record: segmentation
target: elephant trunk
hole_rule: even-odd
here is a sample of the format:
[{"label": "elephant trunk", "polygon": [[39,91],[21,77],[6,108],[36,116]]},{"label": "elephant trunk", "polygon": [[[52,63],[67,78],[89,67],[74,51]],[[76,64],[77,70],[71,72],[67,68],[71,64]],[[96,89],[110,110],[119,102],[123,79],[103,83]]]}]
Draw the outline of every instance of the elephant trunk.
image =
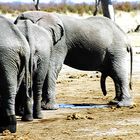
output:
[{"label": "elephant trunk", "polygon": [[102,91],[104,96],[108,95],[107,94],[106,87],[105,83],[107,75],[103,74],[101,76],[100,82]]}]

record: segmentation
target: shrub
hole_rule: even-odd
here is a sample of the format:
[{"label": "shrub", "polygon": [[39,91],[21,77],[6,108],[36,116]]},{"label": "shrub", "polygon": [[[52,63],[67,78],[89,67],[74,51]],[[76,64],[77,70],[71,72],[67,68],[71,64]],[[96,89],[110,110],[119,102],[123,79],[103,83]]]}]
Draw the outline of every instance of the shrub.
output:
[{"label": "shrub", "polygon": [[[41,10],[42,10],[50,12],[57,11],[55,12],[64,13],[70,12],[73,13],[78,13],[79,15],[83,15],[85,13],[90,14],[94,11],[95,7],[93,2],[93,4],[81,3],[81,4],[67,3],[67,0],[62,0],[62,2],[58,4],[54,3],[56,2],[51,2],[47,4],[45,3],[40,3]],[[35,10],[34,4],[32,3],[27,4],[25,3],[20,3],[14,2],[16,3],[0,3],[0,10],[3,14],[10,13],[15,13],[13,12],[17,11],[17,13],[26,11],[31,10]],[[140,3],[133,3],[127,2],[123,2],[121,3],[114,3],[114,6],[116,10],[120,10],[130,12],[130,11],[140,9]],[[102,12],[101,7],[98,12],[100,13]]]}]

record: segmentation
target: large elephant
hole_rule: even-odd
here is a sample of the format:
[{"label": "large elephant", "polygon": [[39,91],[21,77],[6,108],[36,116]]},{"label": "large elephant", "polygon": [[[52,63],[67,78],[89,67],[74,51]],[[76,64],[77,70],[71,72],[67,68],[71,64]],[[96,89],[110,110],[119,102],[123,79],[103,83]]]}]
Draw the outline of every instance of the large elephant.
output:
[{"label": "large elephant", "polygon": [[26,91],[26,95],[28,98],[28,75],[29,71],[28,70],[30,54],[30,48],[25,38],[15,25],[12,23],[7,19],[1,16],[0,17],[0,99],[1,97],[0,106],[0,133],[3,131],[7,129],[14,133],[15,131],[16,133],[16,125],[15,106],[15,97],[18,90],[21,82],[24,76],[25,76]]},{"label": "large elephant", "polygon": [[[52,37],[53,41],[53,48],[51,54],[49,72],[46,78],[45,83],[43,87],[43,92],[42,107],[45,109],[56,109],[57,107],[55,103],[55,90],[56,80],[63,63],[67,65],[80,70],[95,71],[100,71],[102,74],[101,81],[101,85],[104,95],[106,95],[105,80],[108,75],[113,79],[115,85],[116,95],[114,99],[115,103],[119,106],[128,106],[132,105],[132,98],[129,92],[129,86],[127,60],[128,52],[130,52],[132,59],[132,49],[127,37],[125,33],[113,22],[111,20],[104,17],[90,17],[85,19],[76,18],[65,15],[44,12],[38,11],[32,11],[30,12],[25,12],[18,16],[15,22],[17,24],[21,20],[26,20],[28,19],[39,26],[43,27],[45,30],[49,31]],[[131,62],[131,71],[132,69],[132,60]],[[132,76],[130,74],[130,79]]]},{"label": "large elephant", "polygon": [[[24,107],[24,113],[22,119],[23,121],[33,120],[33,118],[42,118],[41,107],[42,91],[44,82],[48,72],[49,68],[49,63],[50,59],[51,51],[53,48],[53,41],[51,35],[50,37],[50,32],[49,32],[43,28],[36,25],[29,20],[22,20],[18,22],[17,26],[18,28],[23,34],[27,40],[29,44],[31,50],[31,54],[30,61],[32,77],[31,78],[32,84],[33,98],[33,114],[32,112],[32,108],[26,99],[27,102],[25,102]],[[19,90],[19,91],[23,92],[24,90],[24,80],[23,82]],[[18,103],[18,98],[17,101]],[[24,93],[23,94],[24,96]],[[21,100],[20,101],[21,103]]]}]

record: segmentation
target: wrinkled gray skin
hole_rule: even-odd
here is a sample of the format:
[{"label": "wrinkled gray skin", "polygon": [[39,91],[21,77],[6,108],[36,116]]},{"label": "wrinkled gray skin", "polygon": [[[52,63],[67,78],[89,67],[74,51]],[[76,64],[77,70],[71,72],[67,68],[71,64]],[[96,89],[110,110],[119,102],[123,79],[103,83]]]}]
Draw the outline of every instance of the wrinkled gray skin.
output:
[{"label": "wrinkled gray skin", "polygon": [[57,107],[55,103],[55,92],[56,80],[63,63],[67,65],[80,70],[95,71],[100,71],[102,74],[101,81],[101,85],[104,95],[106,95],[105,80],[107,76],[110,76],[113,80],[115,84],[116,96],[114,102],[119,106],[128,106],[132,105],[132,98],[129,92],[129,86],[127,64],[127,55],[130,50],[132,59],[132,50],[125,33],[112,21],[104,17],[92,17],[84,19],[76,18],[58,14],[42,12],[33,11],[31,12],[26,12],[19,15],[15,22],[16,24],[21,20],[29,19],[34,23],[38,25],[51,32],[52,38],[54,41],[54,46],[51,55],[50,63],[49,72],[45,81],[43,92],[42,107],[45,109],[56,109]]},{"label": "wrinkled gray skin", "polygon": [[[31,78],[32,84],[33,85],[31,90],[33,91],[33,114],[32,111],[32,107],[28,101],[29,100],[24,100],[27,101],[24,105],[24,114],[22,118],[25,121],[33,120],[33,118],[37,118],[38,119],[42,118],[41,109],[41,105],[42,93],[43,85],[49,69],[50,54],[53,46],[53,41],[51,36],[50,35],[50,31],[45,30],[45,29],[34,24],[29,20],[22,20],[17,23],[17,26],[26,38],[29,44],[31,50],[31,54],[30,61],[31,66],[30,70],[32,74],[33,73]],[[20,90],[21,92],[21,89]]]},{"label": "wrinkled gray skin", "polygon": [[[8,129],[9,130],[14,133],[15,131],[16,133],[16,125],[15,106],[15,97],[23,77],[25,76],[26,85],[28,84],[28,78],[27,80],[28,73],[28,69],[30,53],[30,49],[28,44],[25,38],[20,32],[17,27],[13,24],[7,19],[1,16],[0,17],[0,95],[1,99],[0,106],[0,133],[4,130]],[[27,87],[29,86],[26,86],[26,95],[28,96]]]}]

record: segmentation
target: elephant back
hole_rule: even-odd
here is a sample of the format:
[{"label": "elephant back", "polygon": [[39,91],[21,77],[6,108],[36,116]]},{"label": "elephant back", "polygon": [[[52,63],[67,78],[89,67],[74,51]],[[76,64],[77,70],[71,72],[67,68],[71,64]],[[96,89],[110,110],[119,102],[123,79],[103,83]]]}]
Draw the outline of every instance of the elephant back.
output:
[{"label": "elephant back", "polygon": [[9,49],[13,48],[17,50],[17,52],[19,52],[19,48],[23,50],[20,52],[24,53],[28,52],[29,53],[30,51],[28,43],[25,38],[16,26],[10,21],[6,18],[2,16],[0,16],[0,28],[1,26],[0,31],[0,47],[2,50],[2,45],[5,49],[7,48],[11,48]]}]

